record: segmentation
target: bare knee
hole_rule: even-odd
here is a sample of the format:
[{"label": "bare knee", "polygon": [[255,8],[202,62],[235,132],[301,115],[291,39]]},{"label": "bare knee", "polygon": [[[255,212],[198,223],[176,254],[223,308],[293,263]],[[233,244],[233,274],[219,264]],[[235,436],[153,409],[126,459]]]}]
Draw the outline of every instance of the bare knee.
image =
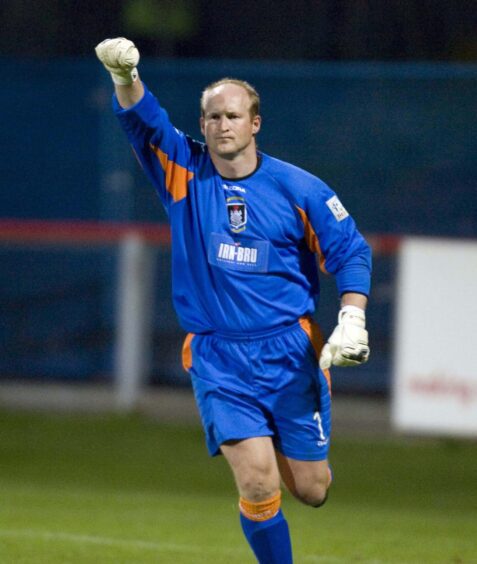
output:
[{"label": "bare knee", "polygon": [[280,479],[273,446],[270,437],[260,437],[239,441],[230,441],[220,446],[233,472],[240,496],[251,502],[261,502],[274,496],[280,487]]},{"label": "bare knee", "polygon": [[242,474],[238,483],[238,488],[241,495],[250,501],[257,502],[267,499],[274,495],[278,490],[280,485],[278,475],[274,468],[267,465],[262,466],[254,464]]},{"label": "bare knee", "polygon": [[307,505],[313,507],[317,508],[322,506],[326,502],[328,495],[328,487],[324,484],[320,482],[316,482],[310,484],[302,485],[301,487],[297,487],[293,493],[298,500]]},{"label": "bare knee", "polygon": [[289,491],[298,500],[307,505],[314,507],[320,507],[327,501],[328,489],[331,483],[331,474],[327,460],[315,461],[303,461],[292,459],[278,453],[277,458],[282,478]]}]

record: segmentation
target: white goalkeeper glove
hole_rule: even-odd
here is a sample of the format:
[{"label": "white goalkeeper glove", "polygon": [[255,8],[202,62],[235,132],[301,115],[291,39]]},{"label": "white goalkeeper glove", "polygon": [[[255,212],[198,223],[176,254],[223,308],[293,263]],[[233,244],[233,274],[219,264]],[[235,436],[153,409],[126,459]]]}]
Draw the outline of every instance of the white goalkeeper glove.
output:
[{"label": "white goalkeeper glove", "polygon": [[338,318],[338,324],[331,335],[328,341],[324,346],[320,358],[320,369],[328,369],[331,365],[340,366],[353,366],[361,364],[368,360],[370,351],[368,344],[368,333],[365,328],[365,314],[362,309],[351,305],[346,305],[340,310]]},{"label": "white goalkeeper glove", "polygon": [[139,52],[132,41],[122,37],[107,39],[98,44],[95,49],[96,55],[110,73],[114,83],[120,85],[130,85],[137,79],[138,75],[137,66],[139,62]]}]

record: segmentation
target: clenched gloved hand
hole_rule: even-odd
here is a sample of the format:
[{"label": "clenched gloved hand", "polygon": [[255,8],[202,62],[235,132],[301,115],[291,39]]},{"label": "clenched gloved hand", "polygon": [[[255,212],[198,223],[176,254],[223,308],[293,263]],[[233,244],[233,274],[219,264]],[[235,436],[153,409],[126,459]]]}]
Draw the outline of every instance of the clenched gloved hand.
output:
[{"label": "clenched gloved hand", "polygon": [[139,52],[133,42],[123,37],[106,39],[97,45],[95,49],[96,55],[110,73],[114,83],[120,85],[130,85],[137,79],[138,75],[137,67],[140,57]]},{"label": "clenched gloved hand", "polygon": [[360,308],[350,305],[346,305],[340,310],[338,318],[338,324],[323,348],[320,358],[320,369],[328,369],[331,365],[340,366],[353,366],[361,364],[367,361],[369,357],[370,351],[368,344],[368,333],[365,328],[365,312]]}]

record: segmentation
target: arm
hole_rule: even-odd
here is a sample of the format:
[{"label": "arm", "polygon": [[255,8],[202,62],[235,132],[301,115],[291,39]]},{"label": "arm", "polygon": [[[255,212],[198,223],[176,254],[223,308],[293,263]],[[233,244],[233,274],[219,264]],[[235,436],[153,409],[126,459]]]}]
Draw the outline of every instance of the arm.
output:
[{"label": "arm", "polygon": [[368,301],[366,296],[362,294],[352,292],[348,292],[343,294],[341,300],[341,307],[349,305],[357,307],[364,311],[367,305],[367,301]]},{"label": "arm", "polygon": [[367,362],[370,352],[368,341],[368,333],[366,330],[366,319],[365,312],[368,300],[367,296],[363,294],[351,291],[347,291],[341,294],[341,307],[338,317],[338,324],[329,338],[322,351],[320,358],[320,367],[327,370],[331,365],[342,366],[354,366]]},{"label": "arm", "polygon": [[323,348],[320,359],[320,367],[327,370],[331,365],[344,366],[354,366],[367,361],[369,356],[368,334],[365,328],[366,323],[365,312],[370,285],[371,259],[369,246],[356,228],[355,223],[336,196],[327,186],[322,184],[319,188],[309,192],[305,207],[312,225],[315,230],[317,241],[313,249],[320,254],[321,270],[334,275],[341,298],[341,307],[338,317],[338,324]]},{"label": "arm", "polygon": [[113,100],[113,108],[142,167],[156,189],[161,200],[168,212],[171,205],[186,197],[188,190],[188,183],[194,175],[191,168],[191,149],[187,137],[172,125],[165,110],[161,107],[158,101],[141,81],[137,69],[139,61],[139,53],[133,42],[124,37],[105,40],[96,46],[96,54],[111,75],[115,89]]},{"label": "arm", "polygon": [[130,85],[121,85],[115,84],[115,92],[119,103],[122,108],[127,109],[131,107],[141,100],[144,94],[144,88],[143,84],[139,78],[139,75],[137,75],[137,79]]}]

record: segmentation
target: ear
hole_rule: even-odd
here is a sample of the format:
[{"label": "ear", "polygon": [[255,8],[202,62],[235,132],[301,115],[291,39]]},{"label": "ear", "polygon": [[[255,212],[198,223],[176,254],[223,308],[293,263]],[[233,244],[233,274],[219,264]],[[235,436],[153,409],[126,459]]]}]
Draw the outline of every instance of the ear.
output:
[{"label": "ear", "polygon": [[200,128],[202,135],[206,136],[205,135],[205,122],[204,117],[200,117]]},{"label": "ear", "polygon": [[252,131],[253,135],[255,135],[259,132],[261,125],[261,116],[257,115],[252,119]]}]

